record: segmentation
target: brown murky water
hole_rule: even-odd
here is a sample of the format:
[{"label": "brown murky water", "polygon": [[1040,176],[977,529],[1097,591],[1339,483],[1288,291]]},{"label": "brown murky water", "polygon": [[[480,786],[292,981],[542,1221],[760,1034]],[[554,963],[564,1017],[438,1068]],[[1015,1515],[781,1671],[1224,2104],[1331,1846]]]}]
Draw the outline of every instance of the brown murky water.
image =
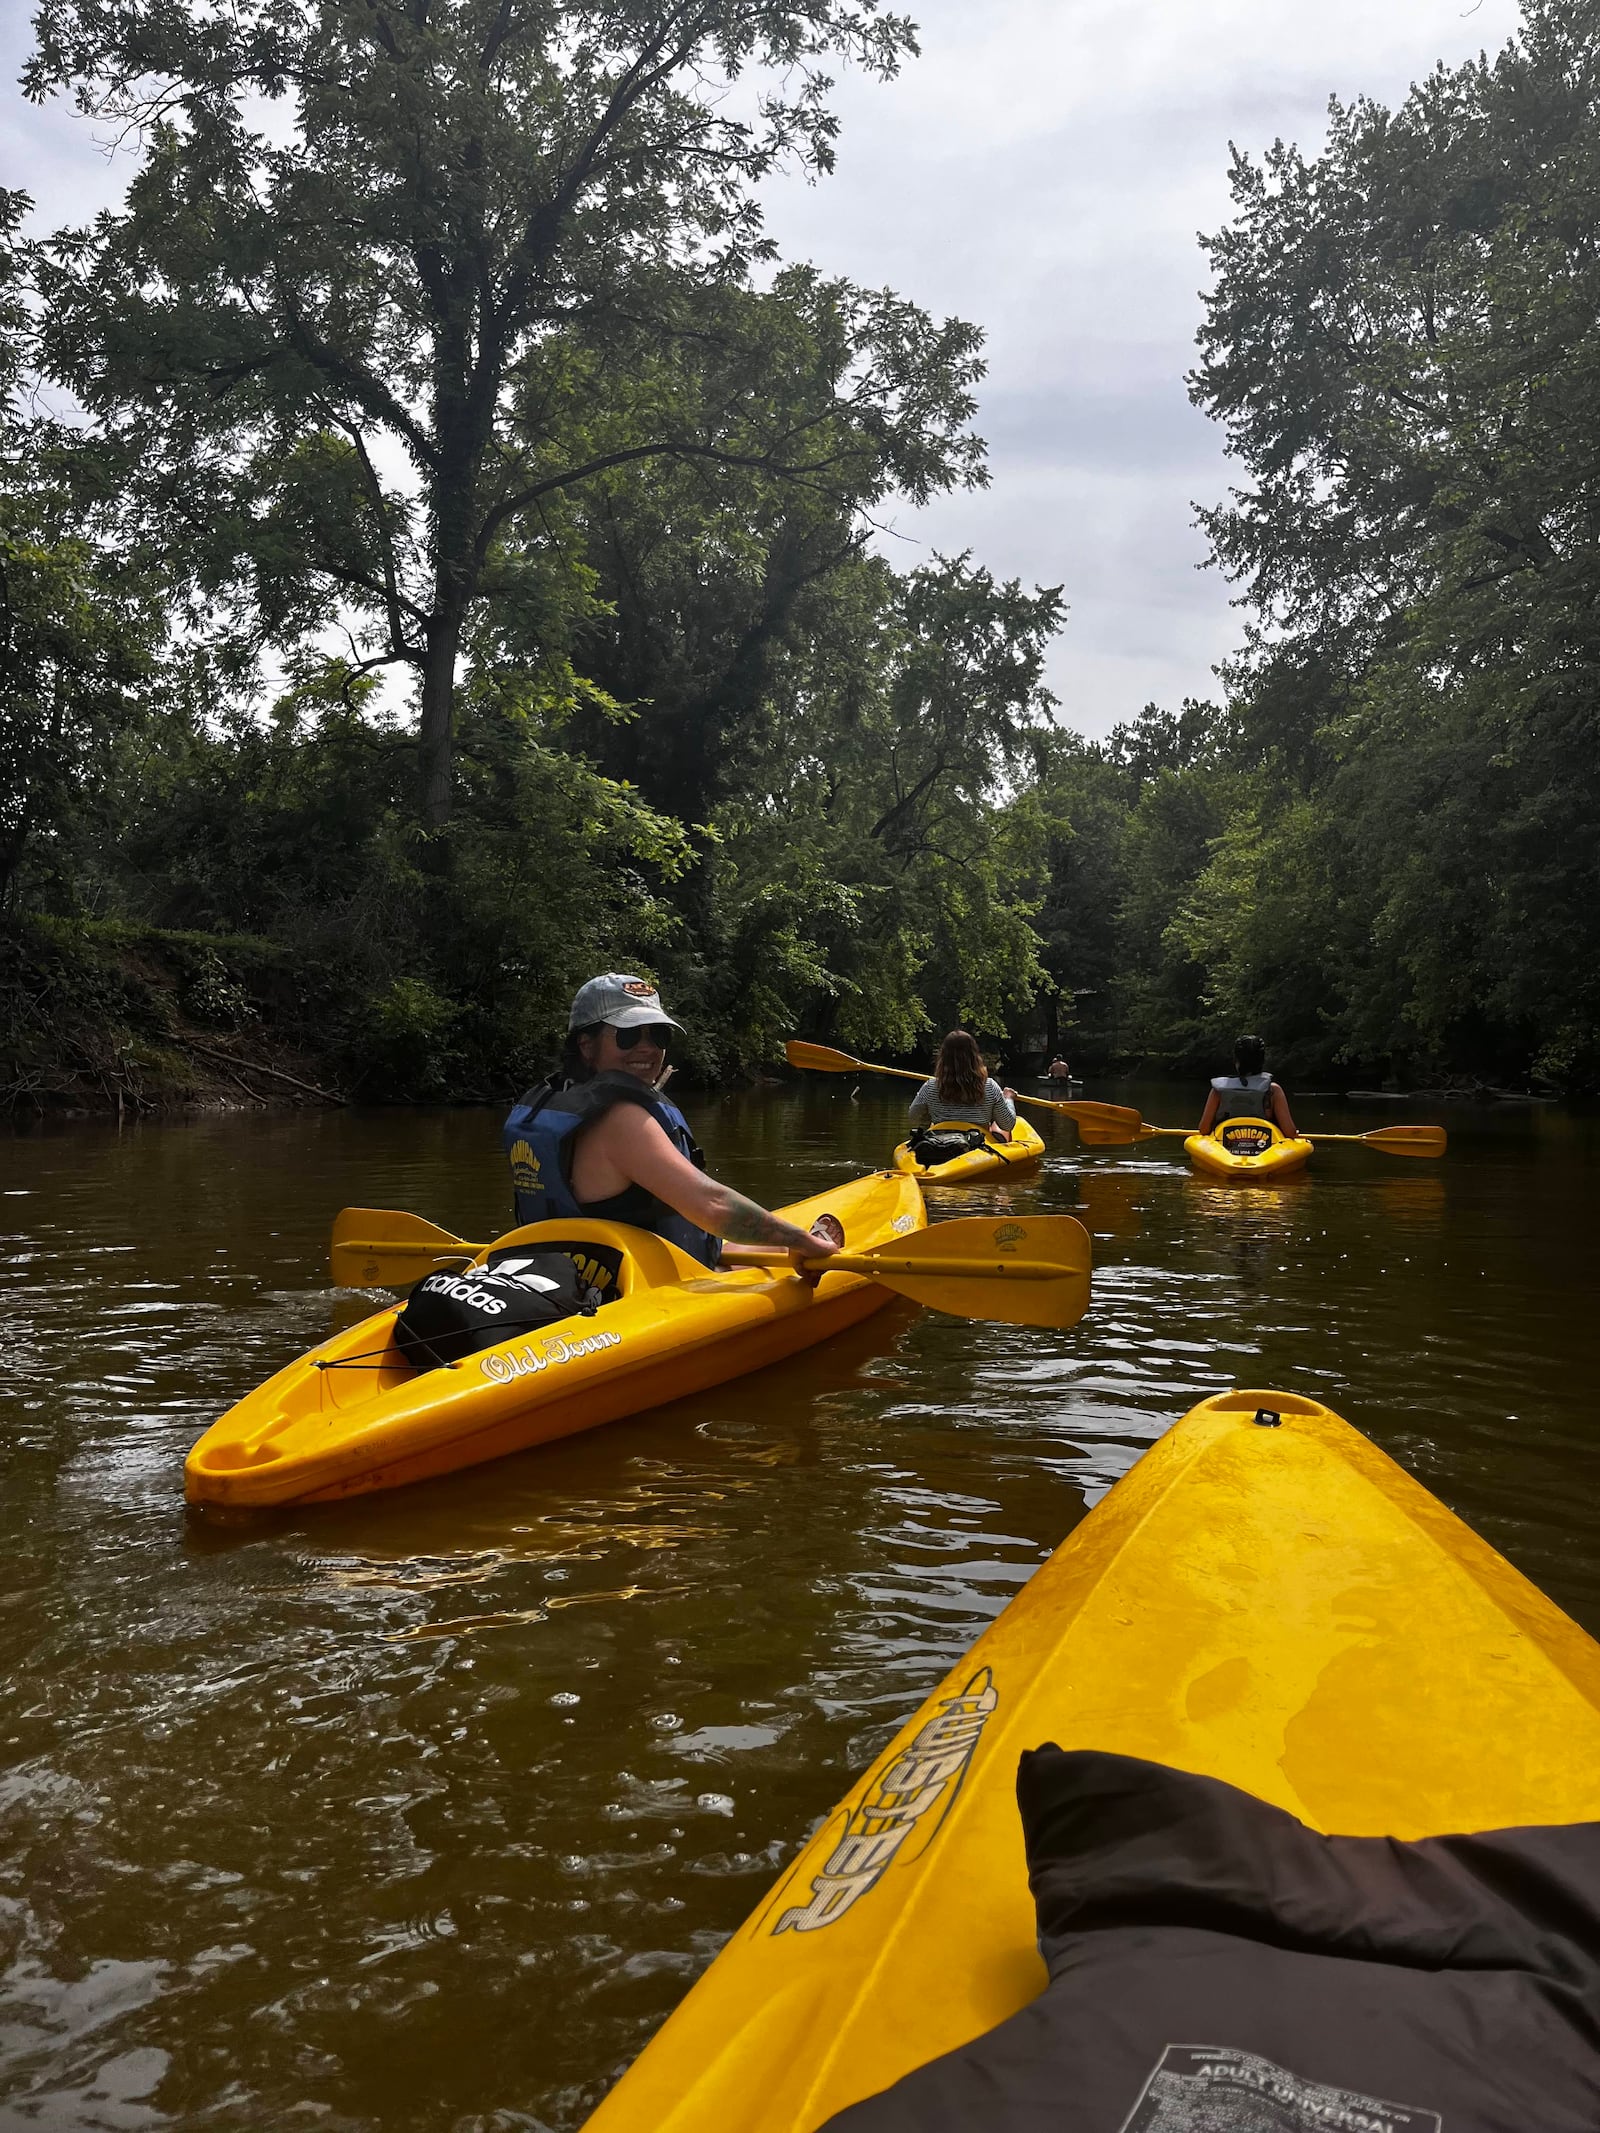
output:
[{"label": "brown murky water", "polygon": [[[1312,1392],[1372,1434],[1593,1629],[1600,1627],[1594,1464],[1594,1226],[1600,1123],[1550,1109],[1454,1107],[1442,1167],[1330,1149],[1300,1183],[1241,1193],[1196,1182],[1174,1142],[1129,1155],[1085,1155],[1063,1128],[1036,1180],[943,1195],[947,1208],[1079,1211],[1096,1236],[1095,1308],[1076,1331],[1052,1337],[890,1309],[836,1343],[704,1397],[446,1481],[220,1534],[185,1521],[182,1456],[215,1412],[359,1307],[324,1285],[328,1220],[345,1201],[406,1207],[479,1235],[505,1210],[494,1116],[485,1112],[292,1114],[61,1132],[0,1144],[4,1718],[0,1797],[0,2120],[5,2127],[449,2129],[449,2133],[571,2132],[857,1770],[1095,1500],[1195,1399],[1234,1382]],[[772,1204],[881,1161],[896,1134],[893,1092],[825,1085],[688,1103],[717,1171]],[[1393,1122],[1396,1107],[1301,1102],[1301,1124],[1332,1129]],[[1174,1092],[1143,1090],[1147,1114],[1172,1121]]]}]

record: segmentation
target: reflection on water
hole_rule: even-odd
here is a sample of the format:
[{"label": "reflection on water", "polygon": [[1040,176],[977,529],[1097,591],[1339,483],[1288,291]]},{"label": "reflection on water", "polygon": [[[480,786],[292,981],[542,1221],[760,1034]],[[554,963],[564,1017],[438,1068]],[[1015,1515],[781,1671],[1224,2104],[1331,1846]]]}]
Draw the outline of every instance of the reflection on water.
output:
[{"label": "reflection on water", "polygon": [[[1303,1389],[1340,1407],[1592,1626],[1600,1617],[1589,1495],[1594,1127],[1569,1113],[1453,1109],[1443,1166],[1328,1148],[1303,1176],[1242,1190],[1193,1178],[1175,1143],[1089,1153],[1053,1123],[1045,1168],[934,1196],[935,1213],[1075,1211],[1096,1236],[1093,1311],[1062,1337],[920,1315],[903,1303],[775,1371],[516,1459],[411,1490],[219,1530],[184,1521],[181,1458],[216,1411],[367,1304],[327,1288],[327,1222],[345,1202],[415,1208],[465,1235],[488,1235],[504,1210],[494,1117],[484,1111],[265,1117],[57,1133],[6,1145],[3,1654],[13,1683],[0,1781],[0,2064],[14,2122],[66,2128],[265,2127],[303,2118],[346,2130],[573,2128],[865,1760],[1091,1504],[1192,1402],[1229,1383]],[[893,1093],[824,1085],[689,1104],[718,1171],[770,1203],[882,1161],[898,1133]],[[1311,1131],[1393,1123],[1393,1107],[1300,1103]],[[1169,1091],[1132,1092],[1155,1119],[1182,1116]]]}]

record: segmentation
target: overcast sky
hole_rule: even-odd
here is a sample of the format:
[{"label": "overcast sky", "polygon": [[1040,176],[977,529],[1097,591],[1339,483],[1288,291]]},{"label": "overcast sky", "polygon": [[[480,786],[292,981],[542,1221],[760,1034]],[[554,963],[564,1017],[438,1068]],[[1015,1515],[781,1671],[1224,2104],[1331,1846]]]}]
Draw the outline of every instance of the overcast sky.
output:
[{"label": "overcast sky", "polygon": [[1192,525],[1191,499],[1220,499],[1229,482],[1212,423],[1189,406],[1182,378],[1193,360],[1204,266],[1195,238],[1226,220],[1228,141],[1254,151],[1278,138],[1319,145],[1330,93],[1396,102],[1443,58],[1454,65],[1507,42],[1519,14],[1506,0],[1244,0],[896,0],[918,19],[923,55],[892,85],[841,81],[836,101],[844,120],[837,174],[823,186],[774,189],[769,220],[786,251],[984,326],[989,364],[977,426],[989,442],[992,487],[895,520],[916,543],[948,552],[968,547],[996,572],[1063,586],[1072,613],[1051,665],[1066,722],[1098,735],[1153,698],[1169,705],[1213,689],[1212,666],[1237,643],[1241,622]]},{"label": "overcast sky", "polygon": [[[1212,666],[1236,643],[1241,623],[1192,526],[1192,500],[1219,498],[1229,477],[1211,425],[1188,405],[1182,378],[1192,361],[1204,264],[1194,239],[1225,220],[1228,141],[1256,151],[1277,137],[1318,145],[1330,93],[1398,101],[1415,78],[1504,44],[1518,18],[1507,0],[1148,0],[894,0],[919,20],[923,56],[890,85],[842,77],[834,99],[843,119],[837,175],[813,189],[790,180],[768,191],[769,222],[785,253],[983,326],[989,361],[977,425],[990,444],[991,488],[897,516],[889,551],[902,563],[967,548],[999,574],[1064,585],[1071,616],[1051,663],[1066,722],[1098,735],[1152,699],[1168,704],[1213,690]],[[12,88],[0,109],[0,182],[27,187],[50,222],[73,220],[116,195],[128,167],[108,166],[89,125],[64,107],[35,111]],[[22,0],[0,0],[0,65],[12,81],[28,46]]]}]

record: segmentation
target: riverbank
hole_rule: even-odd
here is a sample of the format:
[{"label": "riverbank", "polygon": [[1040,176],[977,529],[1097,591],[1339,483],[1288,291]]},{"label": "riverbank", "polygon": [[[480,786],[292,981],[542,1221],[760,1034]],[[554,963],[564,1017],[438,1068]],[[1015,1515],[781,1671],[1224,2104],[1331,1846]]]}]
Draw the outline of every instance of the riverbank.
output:
[{"label": "riverbank", "polygon": [[327,981],[276,944],[250,937],[192,933],[120,923],[29,918],[0,929],[0,1111],[18,1119],[345,1104],[354,1093],[344,1060],[313,1036]]},{"label": "riverbank", "polygon": [[[0,1113],[24,1124],[49,1117],[153,1115],[384,1102],[503,1102],[548,1053],[498,1005],[446,998],[416,977],[387,978],[375,985],[371,971],[256,936],[166,929],[129,923],[30,916],[0,922]],[[1301,1088],[1290,1082],[1291,1097],[1385,1102],[1552,1101],[1553,1090],[1500,1088],[1471,1075],[1446,1075],[1424,1087]],[[699,1029],[678,1064],[683,1086],[737,1087],[764,1080],[754,1061],[741,1068],[733,1039]],[[1146,1061],[1085,1054],[1080,1064],[1094,1085],[1150,1073]],[[1053,1096],[1083,1094],[1083,1081],[1064,1089],[1005,1061],[999,1070]],[[1192,1095],[1205,1065],[1190,1073],[1156,1070],[1175,1087]],[[1350,1070],[1358,1083],[1373,1076],[1373,1062]]]}]

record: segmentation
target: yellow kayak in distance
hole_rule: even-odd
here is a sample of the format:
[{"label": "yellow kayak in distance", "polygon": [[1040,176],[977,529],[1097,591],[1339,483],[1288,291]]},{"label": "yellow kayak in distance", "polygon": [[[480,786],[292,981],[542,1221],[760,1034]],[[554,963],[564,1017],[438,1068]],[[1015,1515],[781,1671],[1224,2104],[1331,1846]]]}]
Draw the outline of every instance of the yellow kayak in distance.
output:
[{"label": "yellow kayak in distance", "polygon": [[[828,1273],[813,1285],[786,1268],[736,1267],[713,1271],[655,1234],[613,1222],[557,1220],[513,1230],[487,1250],[513,1243],[611,1254],[618,1260],[617,1295],[597,1311],[470,1355],[452,1366],[420,1372],[404,1359],[392,1340],[398,1305],[371,1315],[278,1372],[215,1422],[190,1452],[185,1469],[185,1497],[197,1505],[245,1509],[322,1501],[393,1487],[454,1471],[680,1399],[776,1362],[855,1324],[891,1300],[891,1290],[859,1273]],[[913,1178],[876,1172],[780,1210],[801,1229],[830,1212],[843,1225],[847,1249],[860,1252],[926,1228],[926,1211]]]},{"label": "yellow kayak in distance", "polygon": [[975,1182],[995,1178],[1012,1169],[1029,1168],[1038,1163],[1045,1153],[1045,1142],[1027,1118],[1019,1117],[1008,1142],[989,1140],[940,1164],[924,1165],[918,1161],[908,1140],[895,1148],[893,1160],[895,1170],[928,1183],[942,1184]]},{"label": "yellow kayak in distance", "polygon": [[1231,1119],[1215,1127],[1210,1135],[1191,1134],[1184,1141],[1184,1148],[1195,1168],[1207,1176],[1258,1180],[1283,1176],[1303,1169],[1314,1149],[1311,1139],[1286,1137],[1271,1121],[1255,1119]]},{"label": "yellow kayak in distance", "polygon": [[1243,1390],[1207,1399],[1143,1456],[1012,1602],[846,1796],[588,2122],[591,2133],[812,2133],[834,2114],[994,2027],[1036,1998],[1045,1985],[1015,1792],[1019,1752],[1050,1742],[1142,1759],[1237,1786],[1323,1833],[1408,1839],[1600,1818],[1600,1646],[1415,1481],[1329,1409],[1300,1396]]}]

